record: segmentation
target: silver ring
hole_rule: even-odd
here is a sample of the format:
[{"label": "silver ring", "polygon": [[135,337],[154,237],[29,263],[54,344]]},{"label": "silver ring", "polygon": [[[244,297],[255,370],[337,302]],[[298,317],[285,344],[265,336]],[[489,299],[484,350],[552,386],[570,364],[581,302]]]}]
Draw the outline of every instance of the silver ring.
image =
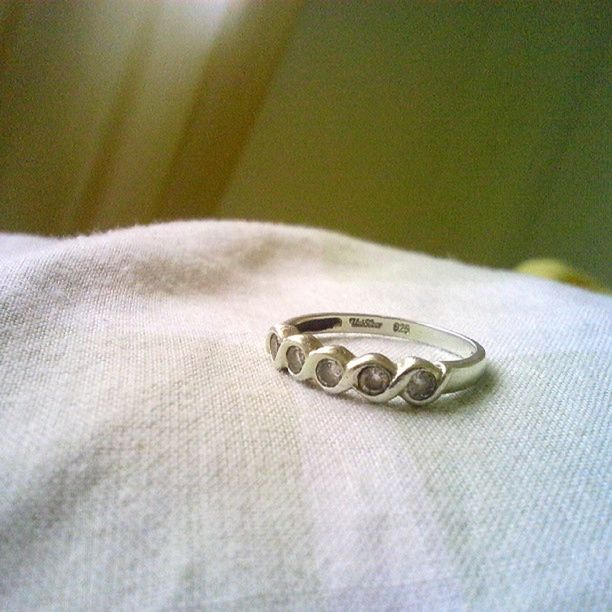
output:
[{"label": "silver ring", "polygon": [[[293,378],[302,381],[312,379],[326,392],[336,394],[352,389],[370,402],[383,403],[399,396],[412,405],[424,405],[432,402],[442,394],[451,393],[465,389],[476,383],[486,368],[485,350],[479,343],[459,333],[430,325],[400,318],[366,314],[340,313],[316,313],[296,317],[271,327],[266,336],[266,348],[277,370],[286,369]],[[431,362],[420,357],[410,356],[396,362],[379,353],[370,353],[357,357],[341,345],[325,345],[317,338],[319,334],[361,334],[400,338],[441,348],[459,358]]]}]

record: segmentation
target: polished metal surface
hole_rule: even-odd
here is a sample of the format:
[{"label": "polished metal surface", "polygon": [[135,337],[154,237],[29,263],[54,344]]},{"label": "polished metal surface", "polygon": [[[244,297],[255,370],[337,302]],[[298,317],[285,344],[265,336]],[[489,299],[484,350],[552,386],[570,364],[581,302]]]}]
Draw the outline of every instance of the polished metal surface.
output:
[{"label": "polished metal surface", "polygon": [[[486,365],[485,350],[479,343],[459,333],[434,326],[410,320],[379,315],[347,313],[316,313],[295,317],[270,328],[266,337],[266,349],[271,356],[274,366],[279,370],[287,369],[288,373],[297,380],[315,380],[321,389],[331,394],[341,393],[352,389],[369,401],[379,403],[387,402],[398,396],[413,405],[424,405],[432,402],[442,394],[456,392],[475,384],[485,370]],[[456,355],[458,359],[447,359],[432,362],[417,356],[409,356],[396,362],[379,353],[373,353],[357,356],[341,345],[326,345],[317,336],[326,334],[373,335],[402,339],[437,347]],[[342,368],[344,372],[335,386],[330,386],[317,379],[316,373],[319,362],[326,359],[334,359]],[[287,353],[291,347],[298,347],[290,352],[290,356],[303,355],[303,364],[297,372],[296,367],[288,368]],[[366,377],[378,383],[388,379],[389,383],[382,392],[372,393],[372,388],[364,385]]]}]

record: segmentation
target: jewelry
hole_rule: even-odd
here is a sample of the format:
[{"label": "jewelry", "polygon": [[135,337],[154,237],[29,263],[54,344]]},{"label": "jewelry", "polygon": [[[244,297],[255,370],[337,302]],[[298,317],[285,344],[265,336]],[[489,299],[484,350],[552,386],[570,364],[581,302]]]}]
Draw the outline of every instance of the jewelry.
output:
[{"label": "jewelry", "polygon": [[[376,315],[337,313],[316,313],[293,318],[270,328],[266,337],[266,348],[277,370],[286,369],[293,378],[300,380],[314,379],[324,391],[334,394],[352,389],[368,400],[379,404],[399,396],[412,405],[424,405],[433,401],[443,393],[453,393],[475,384],[486,368],[485,351],[479,343],[459,333],[430,325],[404,319]],[[458,356],[455,359],[431,362],[423,358],[412,356],[402,359],[396,363],[381,353],[370,353],[357,357],[341,345],[325,345],[313,334],[365,334],[405,339],[438,347]]]}]

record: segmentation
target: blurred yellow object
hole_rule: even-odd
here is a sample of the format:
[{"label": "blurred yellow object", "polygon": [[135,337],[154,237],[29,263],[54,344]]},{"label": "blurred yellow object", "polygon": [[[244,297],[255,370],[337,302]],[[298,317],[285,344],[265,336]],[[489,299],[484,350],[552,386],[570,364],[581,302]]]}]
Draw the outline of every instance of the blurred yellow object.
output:
[{"label": "blurred yellow object", "polygon": [[561,260],[548,258],[533,258],[523,262],[516,267],[517,271],[528,274],[562,282],[569,284],[604,293],[612,293],[609,289],[591,276],[570,266]]}]

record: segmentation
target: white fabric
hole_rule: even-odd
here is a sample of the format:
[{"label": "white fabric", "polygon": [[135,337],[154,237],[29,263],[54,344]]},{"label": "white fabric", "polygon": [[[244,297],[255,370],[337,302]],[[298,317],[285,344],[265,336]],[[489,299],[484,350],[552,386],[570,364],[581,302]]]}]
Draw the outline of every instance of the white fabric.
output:
[{"label": "white fabric", "polygon": [[[85,237],[53,239],[5,235],[0,242],[0,491],[0,608],[14,610],[51,609],[366,610],[604,610],[610,607],[610,479],[611,299],[570,286],[385,247],[322,230],[242,221],[205,221],[138,227]],[[333,397],[274,370],[263,347],[269,325],[302,313],[336,310],[369,312],[423,320],[462,332],[483,343],[491,363],[488,373],[476,388],[423,409],[371,405],[353,396]],[[398,351],[396,342],[374,339],[367,350]]]}]

